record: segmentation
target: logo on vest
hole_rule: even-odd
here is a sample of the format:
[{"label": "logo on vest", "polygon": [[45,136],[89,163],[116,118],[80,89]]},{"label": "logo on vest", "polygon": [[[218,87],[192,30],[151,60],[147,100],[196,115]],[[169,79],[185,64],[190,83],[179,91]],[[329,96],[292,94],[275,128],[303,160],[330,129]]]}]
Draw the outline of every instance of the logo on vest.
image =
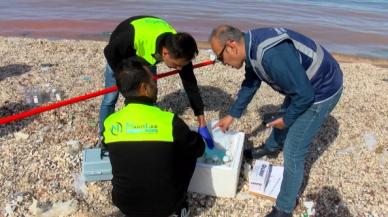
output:
[{"label": "logo on vest", "polygon": [[156,124],[145,123],[137,124],[139,123],[126,122],[125,125],[125,131],[127,134],[131,134],[148,133],[157,133],[159,132],[158,127]]},{"label": "logo on vest", "polygon": [[117,122],[111,125],[111,127],[110,132],[111,130],[111,134],[116,136],[117,135],[121,133],[122,133],[122,124],[118,122]]}]

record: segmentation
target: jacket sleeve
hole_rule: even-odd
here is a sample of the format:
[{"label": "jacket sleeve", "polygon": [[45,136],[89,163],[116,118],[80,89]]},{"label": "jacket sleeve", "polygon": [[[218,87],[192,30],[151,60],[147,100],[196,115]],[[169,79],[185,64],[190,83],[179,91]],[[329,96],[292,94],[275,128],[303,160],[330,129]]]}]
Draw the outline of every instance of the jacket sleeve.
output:
[{"label": "jacket sleeve", "polygon": [[112,69],[114,71],[115,71],[119,63],[124,59],[136,55],[136,51],[133,47],[133,43],[134,37],[133,27],[128,23],[125,27],[121,26],[124,24],[120,24],[115,30],[112,34],[109,42],[107,46],[105,47],[104,52],[105,57],[107,61],[107,62]]},{"label": "jacket sleeve", "polygon": [[256,92],[260,86],[261,85],[261,81],[254,72],[252,68],[247,66],[245,66],[245,78],[242,83],[239,91],[237,95],[237,98],[231,107],[229,111],[229,113],[232,117],[236,118],[240,118],[242,115],[247,106],[251,101]]},{"label": "jacket sleeve", "polygon": [[202,115],[204,114],[204,106],[200,93],[195,76],[193,70],[193,66],[191,61],[190,63],[186,65],[180,70],[179,74],[182,81],[182,84],[187,95],[191,106],[194,112],[195,116]]},{"label": "jacket sleeve", "polygon": [[290,41],[285,41],[268,50],[263,57],[263,66],[269,76],[273,81],[276,84],[283,90],[286,95],[285,104],[288,105],[285,109],[285,113],[283,118],[286,126],[290,126],[299,116],[313,104],[315,95],[314,90],[307,76],[305,71],[300,62],[298,53],[293,45]]},{"label": "jacket sleeve", "polygon": [[205,148],[205,144],[202,138],[198,133],[191,130],[190,129],[180,118],[175,115],[173,119],[173,133],[174,143],[177,145],[178,155],[184,156],[192,159],[200,157],[203,153]]}]

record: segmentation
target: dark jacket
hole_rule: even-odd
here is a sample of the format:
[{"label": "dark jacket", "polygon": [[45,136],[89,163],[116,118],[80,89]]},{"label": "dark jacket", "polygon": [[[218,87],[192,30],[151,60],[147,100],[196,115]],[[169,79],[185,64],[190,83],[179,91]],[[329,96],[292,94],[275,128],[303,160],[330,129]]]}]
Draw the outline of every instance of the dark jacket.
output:
[{"label": "dark jacket", "polygon": [[[134,47],[134,27],[130,23],[137,19],[148,17],[153,17],[151,16],[134,16],[136,17],[131,17],[123,21],[116,27],[111,36],[108,44],[104,50],[104,54],[109,65],[114,72],[120,62],[124,59],[131,57],[136,56],[136,51]],[[196,78],[194,74],[192,63],[190,63],[182,68],[179,73],[184,89],[187,94],[191,106],[196,116],[204,114],[204,107],[202,99],[198,87]],[[161,59],[158,55],[159,44],[165,35],[165,34],[161,34],[156,40],[157,45],[157,49],[155,52],[155,57],[160,63]],[[172,33],[165,33],[170,34]]]},{"label": "dark jacket", "polygon": [[[204,143],[201,136],[197,133],[190,130],[188,126],[178,117],[168,112],[164,112],[154,106],[150,99],[142,97],[130,99],[126,101],[127,105],[121,110],[125,112],[125,108],[129,108],[134,105],[141,109],[148,111],[143,114],[140,112],[136,114],[131,114],[122,113],[118,115],[113,114],[106,119],[105,124],[105,129],[109,132],[104,132],[104,142],[108,148],[112,169],[113,176],[112,183],[113,187],[112,194],[113,203],[124,213],[129,216],[140,216],[165,217],[171,214],[181,206],[185,202],[188,186],[195,168],[197,158],[203,154],[204,150]],[[134,134],[128,134],[131,129],[140,130],[145,126],[152,134],[152,128],[158,129],[166,135],[172,135],[169,141],[162,138],[150,141],[144,141],[141,139],[133,139]],[[170,114],[171,122],[153,122],[154,118],[148,118],[151,116],[150,111],[155,111],[155,117],[159,117]],[[124,125],[134,123],[133,119],[142,120],[143,116],[147,115],[146,124],[135,125],[130,129]],[[127,141],[115,141],[114,139],[118,132],[126,132]],[[114,124],[120,123],[121,128],[114,129],[108,125],[113,123]],[[145,140],[149,140],[146,134],[142,134]],[[170,129],[172,132],[163,131],[162,129]]]}]

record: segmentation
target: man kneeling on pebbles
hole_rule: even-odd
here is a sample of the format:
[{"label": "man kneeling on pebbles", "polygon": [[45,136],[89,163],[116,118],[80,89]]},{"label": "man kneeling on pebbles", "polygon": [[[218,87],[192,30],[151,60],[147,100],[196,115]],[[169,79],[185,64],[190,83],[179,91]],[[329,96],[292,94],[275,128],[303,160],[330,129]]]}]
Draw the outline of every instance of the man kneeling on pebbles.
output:
[{"label": "man kneeling on pebbles", "polygon": [[197,158],[203,154],[205,146],[202,138],[198,133],[191,131],[187,125],[177,116],[172,113],[163,111],[154,105],[157,98],[157,87],[152,75],[148,68],[143,66],[140,61],[131,58],[122,62],[118,68],[116,78],[118,89],[125,99],[125,107],[109,116],[104,122],[103,143],[109,151],[113,177],[112,201],[125,215],[147,217],[163,217],[170,216],[183,217],[189,215],[187,199],[187,189],[195,168]]}]

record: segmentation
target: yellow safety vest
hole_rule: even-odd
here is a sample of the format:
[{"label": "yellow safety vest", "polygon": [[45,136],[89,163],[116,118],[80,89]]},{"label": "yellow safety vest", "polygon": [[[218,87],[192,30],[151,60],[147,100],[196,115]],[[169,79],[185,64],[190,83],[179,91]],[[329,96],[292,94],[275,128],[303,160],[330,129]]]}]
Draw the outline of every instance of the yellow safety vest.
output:
[{"label": "yellow safety vest", "polygon": [[153,56],[156,52],[156,45],[157,39],[161,34],[170,32],[171,33],[176,34],[176,30],[167,22],[159,18],[146,17],[132,21],[131,24],[134,28],[134,47],[136,51],[136,55],[143,58],[149,63],[153,66],[157,61]]},{"label": "yellow safety vest", "polygon": [[104,122],[105,131],[103,133],[105,144],[130,141],[156,141],[173,142],[173,131],[172,124],[174,113],[163,111],[158,107],[134,103],[130,103],[122,109],[109,116]]}]

